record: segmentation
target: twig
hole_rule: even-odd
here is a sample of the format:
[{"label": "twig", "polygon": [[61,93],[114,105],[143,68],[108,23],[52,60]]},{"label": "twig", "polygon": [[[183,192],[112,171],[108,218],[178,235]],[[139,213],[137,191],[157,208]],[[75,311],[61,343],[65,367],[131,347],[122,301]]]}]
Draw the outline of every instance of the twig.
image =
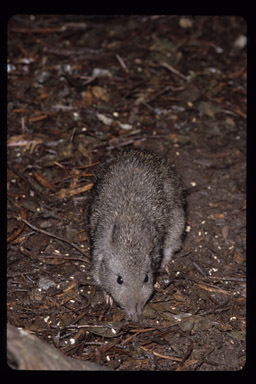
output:
[{"label": "twig", "polygon": [[34,185],[33,179],[29,176],[27,175],[26,177],[19,171],[8,164],[8,168],[17,175],[23,180],[26,181],[24,182],[30,186],[30,187],[39,198],[43,201],[49,202],[50,200],[46,194],[44,194],[40,193]]},{"label": "twig", "polygon": [[55,104],[57,105],[52,105],[52,107],[50,108],[55,109],[59,111],[69,111],[75,109],[75,107],[71,106],[67,106],[59,104]]},{"label": "twig", "polygon": [[199,361],[194,368],[194,370],[198,369],[203,363],[212,364],[210,365],[215,365],[215,363],[212,363],[208,361],[206,361],[206,357],[208,357],[215,349],[215,347],[212,348],[207,352],[205,356],[203,356],[202,360]]},{"label": "twig", "polygon": [[167,355],[163,355],[155,351],[153,351],[145,347],[141,346],[139,347],[146,352],[150,352],[154,354],[156,356],[161,358],[168,359],[173,361],[182,362],[183,360],[182,358],[174,357]]},{"label": "twig", "polygon": [[95,57],[92,55],[103,55],[104,53],[104,56],[109,55],[113,55],[112,51],[108,52],[104,52],[104,50],[100,49],[92,49],[85,47],[73,49],[52,48],[45,47],[44,48],[44,52],[51,53],[56,55],[65,56],[75,56],[86,57],[90,58]]},{"label": "twig", "polygon": [[[123,341],[121,343],[122,346],[134,338],[141,333],[145,333],[150,331],[154,331],[156,329],[154,328],[146,328],[148,329],[135,330],[135,333]],[[134,330],[130,330],[131,332]]]},{"label": "twig", "polygon": [[147,100],[147,103],[149,103],[153,101],[157,98],[165,93],[169,92],[171,89],[171,87],[170,86],[166,86],[163,90],[162,88],[161,91],[155,93],[152,97]]},{"label": "twig", "polygon": [[190,339],[190,345],[188,347],[187,351],[184,356],[182,360],[182,364],[184,364],[184,363],[188,358],[191,354],[193,350],[193,341],[194,340]]},{"label": "twig", "polygon": [[192,250],[189,251],[181,255],[179,255],[179,258],[184,257],[192,253]]},{"label": "twig", "polygon": [[33,28],[19,27],[12,27],[12,31],[20,33],[37,34],[53,33],[64,32],[69,29],[74,29],[76,30],[81,29],[79,30],[87,29],[87,24],[83,22],[68,22],[66,23],[60,27],[37,27]]},{"label": "twig", "polygon": [[[80,324],[82,325],[74,324],[70,324],[72,325],[68,325],[61,328],[64,329],[74,329],[91,328],[102,328],[117,329],[117,330],[120,328],[114,326],[110,324]],[[59,326],[51,325],[52,328],[59,328]]]},{"label": "twig", "polygon": [[[36,227],[31,224],[26,220],[22,218],[21,217],[21,221],[22,221],[27,225],[34,230],[38,232],[54,238],[64,242],[70,245],[77,250],[84,256],[86,256],[84,252],[75,244],[71,242],[64,238],[60,237],[56,235],[43,230]],[[89,261],[85,259],[84,261],[87,262]]]},{"label": "twig", "polygon": [[246,282],[246,278],[242,278],[230,277],[226,277],[212,276],[208,276],[206,277],[205,275],[205,279],[209,279],[223,281],[229,281],[242,282]]},{"label": "twig", "polygon": [[245,71],[247,66],[247,62],[246,61],[239,71],[231,73],[232,74],[227,74],[227,77],[231,79],[237,78],[238,77]]},{"label": "twig", "polygon": [[[7,238],[7,243],[8,243],[14,240],[19,234],[23,232],[24,226],[25,226],[23,222],[18,229]],[[21,207],[20,206],[21,210],[21,216],[24,220],[26,216],[26,212],[25,208]]]},{"label": "twig", "polygon": [[14,27],[13,26],[12,31],[20,33],[24,33],[35,34],[39,33],[40,34],[45,33],[49,33],[64,32],[66,29],[65,25],[60,27],[56,27],[42,28],[34,28]]},{"label": "twig", "polygon": [[205,277],[206,277],[206,273],[199,267],[197,263],[193,262],[194,267],[196,268],[199,273]]},{"label": "twig", "polygon": [[126,73],[130,72],[129,71],[124,61],[119,54],[116,54],[116,57],[121,66]]},{"label": "twig", "polygon": [[71,260],[75,261],[79,261],[83,262],[88,260],[84,260],[84,258],[78,257],[74,257],[63,255],[54,255],[56,254],[52,255],[48,255],[42,254],[38,256],[39,258],[48,259],[59,259],[71,261]]},{"label": "twig", "polygon": [[167,63],[166,62],[162,62],[160,65],[164,67],[170,71],[184,80],[188,81],[188,78],[180,72],[173,67]]}]

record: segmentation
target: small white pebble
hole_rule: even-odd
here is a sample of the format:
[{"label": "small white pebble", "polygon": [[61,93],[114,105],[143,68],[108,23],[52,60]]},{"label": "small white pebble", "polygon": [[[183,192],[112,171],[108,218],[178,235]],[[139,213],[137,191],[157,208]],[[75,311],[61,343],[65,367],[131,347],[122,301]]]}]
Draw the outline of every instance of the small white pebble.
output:
[{"label": "small white pebble", "polygon": [[187,28],[191,28],[193,24],[193,20],[191,18],[185,17],[182,16],[179,20],[179,26],[185,29]]},{"label": "small white pebble", "polygon": [[212,274],[218,271],[218,269],[213,267],[214,268],[211,268],[208,272],[209,275],[212,276]]},{"label": "small white pebble", "polygon": [[215,49],[217,53],[222,53],[223,52],[223,48],[216,46]]},{"label": "small white pebble", "polygon": [[247,44],[247,38],[246,36],[241,34],[236,40],[235,39],[234,45],[236,48],[243,49]]}]

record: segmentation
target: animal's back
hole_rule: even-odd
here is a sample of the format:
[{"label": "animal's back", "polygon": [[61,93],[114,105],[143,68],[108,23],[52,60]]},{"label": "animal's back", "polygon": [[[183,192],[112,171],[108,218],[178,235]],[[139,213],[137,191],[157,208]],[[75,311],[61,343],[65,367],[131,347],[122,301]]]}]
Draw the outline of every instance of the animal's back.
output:
[{"label": "animal's back", "polygon": [[179,203],[182,192],[182,188],[180,179],[170,164],[170,163],[150,152],[138,150],[131,150],[125,152],[103,165],[98,174],[95,185],[94,194],[94,203],[91,208],[93,215],[91,223],[93,232],[99,223],[98,220],[109,222],[117,216],[128,218],[140,213],[145,220],[163,230],[170,220],[170,215],[173,205]]}]

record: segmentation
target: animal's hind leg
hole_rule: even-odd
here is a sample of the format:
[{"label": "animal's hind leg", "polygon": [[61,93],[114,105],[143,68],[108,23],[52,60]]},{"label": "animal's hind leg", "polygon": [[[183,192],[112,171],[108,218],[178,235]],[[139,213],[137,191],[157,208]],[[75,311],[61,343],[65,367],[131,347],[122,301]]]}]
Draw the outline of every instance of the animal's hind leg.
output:
[{"label": "animal's hind leg", "polygon": [[164,244],[163,257],[161,264],[162,269],[163,268],[168,269],[168,265],[172,258],[173,254],[181,248],[182,242],[182,235],[184,231],[185,223],[184,211],[181,209],[177,209],[173,216],[179,219],[174,219],[172,220],[172,224],[169,229],[166,236]]}]

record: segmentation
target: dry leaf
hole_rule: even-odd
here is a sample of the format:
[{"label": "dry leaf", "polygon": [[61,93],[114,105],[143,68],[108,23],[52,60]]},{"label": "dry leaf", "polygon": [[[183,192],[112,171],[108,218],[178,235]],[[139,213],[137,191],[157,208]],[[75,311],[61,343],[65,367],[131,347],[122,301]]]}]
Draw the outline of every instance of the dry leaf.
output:
[{"label": "dry leaf", "polygon": [[59,199],[62,199],[73,196],[74,195],[79,194],[91,189],[93,185],[93,183],[90,183],[86,185],[85,186],[73,189],[64,189],[66,188],[61,189],[58,193]]},{"label": "dry leaf", "polygon": [[80,103],[85,108],[89,107],[93,102],[93,96],[89,89],[85,91],[81,92],[82,100],[81,102],[75,101],[73,102],[73,106],[78,107]]},{"label": "dry leaf", "polygon": [[108,91],[104,88],[99,86],[95,86],[91,88],[91,89],[93,96],[104,101],[108,101],[109,100],[109,96]]},{"label": "dry leaf", "polygon": [[16,135],[9,138],[7,142],[7,146],[25,146],[36,145],[40,144],[44,142],[44,139],[45,138],[34,135],[26,134],[22,134],[20,135]]},{"label": "dry leaf", "polygon": [[35,172],[34,171],[33,176],[43,187],[49,188],[52,192],[56,191],[56,187],[51,183],[41,174],[37,172]]},{"label": "dry leaf", "polygon": [[239,264],[242,265],[240,264],[244,264],[245,260],[245,256],[240,253],[239,251],[235,250],[234,253],[234,261]]},{"label": "dry leaf", "polygon": [[218,213],[210,215],[210,218],[214,220],[222,218],[225,218],[225,215],[221,213]]},{"label": "dry leaf", "polygon": [[226,225],[225,224],[222,228],[222,235],[225,240],[227,239],[228,235],[228,226]]},{"label": "dry leaf", "polygon": [[200,113],[203,114],[204,114],[212,118],[214,117],[215,113],[221,112],[223,110],[217,105],[213,104],[209,102],[207,102],[201,101],[198,108]]}]

